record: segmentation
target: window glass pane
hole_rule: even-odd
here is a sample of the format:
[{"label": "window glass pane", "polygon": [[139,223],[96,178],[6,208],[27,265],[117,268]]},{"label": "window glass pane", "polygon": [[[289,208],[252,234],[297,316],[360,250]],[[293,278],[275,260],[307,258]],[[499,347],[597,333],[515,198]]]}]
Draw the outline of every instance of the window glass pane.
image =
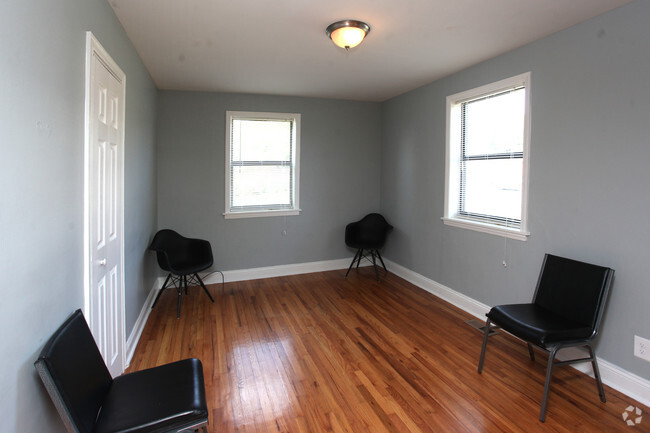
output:
[{"label": "window glass pane", "polygon": [[291,184],[291,167],[287,166],[246,166],[244,167],[232,167],[232,207],[253,206],[268,206],[280,208],[284,208],[292,205]]},{"label": "window glass pane", "polygon": [[291,144],[292,122],[283,120],[256,120],[234,119],[232,127],[232,161],[289,161],[291,158]]},{"label": "window glass pane", "polygon": [[466,156],[501,153],[523,152],[523,132],[525,104],[525,89],[520,89],[464,103],[465,114],[464,123],[465,152]]},{"label": "window glass pane", "polygon": [[517,220],[521,220],[521,195],[522,181],[523,159],[517,158],[513,159],[481,160],[465,161],[465,189],[462,193],[464,205],[462,212],[484,215],[488,215]]}]

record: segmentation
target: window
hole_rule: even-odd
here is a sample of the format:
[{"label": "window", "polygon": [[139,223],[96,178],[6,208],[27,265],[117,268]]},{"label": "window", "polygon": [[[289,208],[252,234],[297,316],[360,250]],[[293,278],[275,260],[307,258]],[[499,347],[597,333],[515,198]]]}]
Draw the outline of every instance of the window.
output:
[{"label": "window", "polygon": [[445,208],[444,223],[451,225],[523,240],[527,239],[527,199],[528,181],[530,73],[521,75],[447,97],[447,152]]},{"label": "window", "polygon": [[263,113],[226,111],[227,128],[226,145],[226,171],[225,218],[235,218],[286,215],[296,215],[300,212],[298,199],[299,185],[300,114],[284,113]]}]

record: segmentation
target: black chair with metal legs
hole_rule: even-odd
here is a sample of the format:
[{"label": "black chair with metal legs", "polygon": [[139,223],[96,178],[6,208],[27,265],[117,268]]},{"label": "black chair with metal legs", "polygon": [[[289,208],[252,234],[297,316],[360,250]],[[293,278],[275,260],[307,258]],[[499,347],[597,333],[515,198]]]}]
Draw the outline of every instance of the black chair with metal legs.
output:
[{"label": "black chair with metal legs", "polygon": [[345,231],[345,242],[348,247],[357,249],[354,257],[346,273],[346,278],[356,261],[356,267],[359,267],[361,259],[368,256],[363,251],[368,252],[375,271],[376,279],[380,280],[377,268],[376,259],[378,258],[386,272],[387,270],[379,251],[384,245],[388,232],[393,229],[383,216],[377,213],[372,213],[367,215],[359,221],[348,224]]},{"label": "black chair with metal legs", "polygon": [[154,307],[165,289],[173,284],[177,289],[178,294],[177,311],[177,319],[180,316],[183,287],[187,295],[189,285],[200,285],[213,304],[214,301],[198,273],[209,268],[213,265],[213,258],[211,246],[207,240],[187,238],[170,229],[164,229],[157,232],[148,249],[156,252],[159,267],[169,273],[152,306]]},{"label": "black chair with metal legs", "polygon": [[[532,304],[497,305],[488,312],[478,369],[478,373],[482,373],[488,338],[492,323],[526,342],[531,359],[534,360],[534,345],[549,354],[539,421],[545,421],[550,385],[554,366],[585,362],[591,362],[601,402],[606,401],[595,352],[591,342],[597,335],[614,273],[613,269],[547,254],[544,259]],[[555,361],[557,353],[566,347],[586,347],[589,356],[580,358],[561,361]]]},{"label": "black chair with metal legs", "polygon": [[112,378],[99,351],[81,310],[77,310],[59,328],[48,341],[34,364],[68,432],[72,433],[167,432],[193,432],[200,429],[207,433],[208,417],[202,362],[195,357]]}]

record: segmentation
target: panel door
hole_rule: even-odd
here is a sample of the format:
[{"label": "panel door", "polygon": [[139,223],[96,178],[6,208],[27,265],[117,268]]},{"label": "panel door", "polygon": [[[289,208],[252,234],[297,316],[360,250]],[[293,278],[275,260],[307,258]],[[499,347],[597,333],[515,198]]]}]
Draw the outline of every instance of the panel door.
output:
[{"label": "panel door", "polygon": [[89,172],[87,179],[89,190],[89,268],[89,323],[97,344],[112,375],[118,376],[124,371],[123,262],[123,238],[122,229],[124,134],[123,116],[124,104],[124,82],[115,75],[98,53],[93,51],[91,69],[89,126],[90,130],[88,165]]}]

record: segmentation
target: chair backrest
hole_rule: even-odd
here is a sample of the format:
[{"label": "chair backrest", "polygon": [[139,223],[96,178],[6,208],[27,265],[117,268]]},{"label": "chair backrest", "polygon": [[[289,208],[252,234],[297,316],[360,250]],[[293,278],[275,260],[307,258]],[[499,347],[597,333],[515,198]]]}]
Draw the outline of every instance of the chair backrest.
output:
[{"label": "chair backrest", "polygon": [[170,229],[162,229],[156,233],[149,247],[150,250],[156,251],[158,264],[163,270],[178,273],[182,273],[182,269],[188,266],[193,267],[199,264],[206,268],[212,265],[213,259],[210,243],[206,240],[199,239],[187,238]]},{"label": "chair backrest", "polygon": [[90,433],[112,382],[111,376],[99,351],[81,310],[77,310],[66,320],[47,342],[35,363],[36,368],[66,427],[71,432]]},{"label": "chair backrest", "polygon": [[393,228],[380,213],[370,213],[357,222],[349,224],[346,228],[346,236],[345,243],[351,246],[370,248],[382,248],[388,233]]},{"label": "chair backrest", "polygon": [[177,257],[186,254],[187,246],[186,238],[185,238],[173,230],[169,229],[162,229],[156,233],[149,247],[149,249],[156,252],[158,264],[163,270],[172,271],[172,257]]},{"label": "chair backrest", "polygon": [[593,330],[592,336],[596,335],[615,270],[605,267],[595,265],[557,256],[546,254],[544,259],[533,302],[537,305],[558,315],[589,327]]}]

